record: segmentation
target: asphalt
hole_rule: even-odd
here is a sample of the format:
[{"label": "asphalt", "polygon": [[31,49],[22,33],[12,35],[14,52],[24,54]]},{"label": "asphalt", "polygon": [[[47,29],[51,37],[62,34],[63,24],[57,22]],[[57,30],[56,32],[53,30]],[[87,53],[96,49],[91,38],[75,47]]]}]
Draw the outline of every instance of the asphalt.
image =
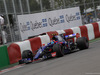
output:
[{"label": "asphalt", "polygon": [[54,58],[43,61],[37,61],[30,64],[24,65],[19,68],[12,70],[8,72],[6,72],[2,74],[0,74],[1,75],[100,75],[100,41],[95,42],[91,43],[90,42],[90,46],[89,49],[84,50],[75,52],[70,54],[68,54],[63,57],[58,58]]}]

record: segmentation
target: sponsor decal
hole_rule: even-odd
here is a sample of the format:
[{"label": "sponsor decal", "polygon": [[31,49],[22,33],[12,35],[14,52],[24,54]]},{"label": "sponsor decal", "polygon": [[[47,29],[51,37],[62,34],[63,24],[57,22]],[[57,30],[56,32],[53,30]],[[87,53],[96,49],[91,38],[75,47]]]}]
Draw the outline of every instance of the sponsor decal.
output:
[{"label": "sponsor decal", "polygon": [[59,18],[55,17],[53,19],[51,18],[48,19],[48,24],[52,27],[55,25],[57,25],[65,22],[64,17],[64,15],[60,15],[62,16],[57,17]]},{"label": "sponsor decal", "polygon": [[56,56],[56,52],[52,52],[54,53],[51,53],[52,57],[55,57]]},{"label": "sponsor decal", "polygon": [[66,18],[66,21],[69,23],[72,21],[80,20],[80,13],[78,12],[74,15],[70,14],[72,15],[67,15],[66,13],[66,17],[65,15]]}]

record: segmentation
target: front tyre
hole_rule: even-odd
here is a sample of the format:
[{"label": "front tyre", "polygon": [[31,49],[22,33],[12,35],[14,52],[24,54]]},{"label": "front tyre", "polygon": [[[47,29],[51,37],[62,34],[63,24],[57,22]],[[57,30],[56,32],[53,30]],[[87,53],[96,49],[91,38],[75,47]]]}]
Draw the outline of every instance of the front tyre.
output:
[{"label": "front tyre", "polygon": [[64,52],[60,44],[54,44],[53,48],[53,52],[56,52],[56,56],[59,57],[60,57],[64,56]]},{"label": "front tyre", "polygon": [[[26,50],[22,52],[22,59],[23,61],[18,62],[21,63],[24,61],[24,63],[27,63],[25,64],[32,62],[33,60],[33,55],[32,51],[28,50]],[[27,60],[26,61],[26,59],[27,59]],[[29,59],[29,60],[28,61],[28,59]]]},{"label": "front tyre", "polygon": [[19,64],[24,64],[24,61],[23,60],[19,60]]},{"label": "front tyre", "polygon": [[77,46],[80,50],[87,49],[89,48],[89,42],[87,38],[85,37],[80,37],[76,40]]}]

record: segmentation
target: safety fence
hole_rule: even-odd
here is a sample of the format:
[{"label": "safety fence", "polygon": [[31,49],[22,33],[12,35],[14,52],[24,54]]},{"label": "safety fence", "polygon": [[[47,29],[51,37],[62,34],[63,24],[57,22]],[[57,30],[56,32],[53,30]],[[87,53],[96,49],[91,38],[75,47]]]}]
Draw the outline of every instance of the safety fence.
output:
[{"label": "safety fence", "polygon": [[[28,14],[28,15],[31,14],[35,13],[46,12],[54,10],[67,9],[67,8],[80,7],[80,9],[82,16],[81,14],[82,18],[82,23],[85,24],[94,22],[99,21],[100,21],[100,0],[81,0],[83,1],[79,0],[45,0],[47,1],[43,0],[9,0],[11,1],[5,0],[0,0],[0,4],[1,2],[0,6],[3,8],[0,8],[0,14],[3,14],[4,16],[6,28],[5,32],[7,33],[6,40],[6,42],[7,44],[13,42],[21,40],[19,33],[18,23],[17,19],[18,21],[17,15]],[[2,37],[0,34],[0,42],[1,40],[0,44],[2,45],[3,44],[2,41],[1,37]]]}]

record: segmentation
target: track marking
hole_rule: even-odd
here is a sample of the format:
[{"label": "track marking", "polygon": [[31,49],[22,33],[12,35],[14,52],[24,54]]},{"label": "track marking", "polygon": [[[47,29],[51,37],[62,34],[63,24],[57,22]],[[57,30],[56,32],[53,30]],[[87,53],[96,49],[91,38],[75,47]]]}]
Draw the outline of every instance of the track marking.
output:
[{"label": "track marking", "polygon": [[[1,74],[14,70],[19,68],[24,67],[25,64],[20,64],[22,65],[17,65],[13,67],[5,69],[0,71],[0,75]],[[39,60],[41,59],[38,59],[36,60],[31,61],[34,62]]]},{"label": "track marking", "polygon": [[0,73],[1,74],[14,70],[18,68],[24,67],[23,66],[24,64],[20,65],[18,65],[7,69],[1,70]]}]

